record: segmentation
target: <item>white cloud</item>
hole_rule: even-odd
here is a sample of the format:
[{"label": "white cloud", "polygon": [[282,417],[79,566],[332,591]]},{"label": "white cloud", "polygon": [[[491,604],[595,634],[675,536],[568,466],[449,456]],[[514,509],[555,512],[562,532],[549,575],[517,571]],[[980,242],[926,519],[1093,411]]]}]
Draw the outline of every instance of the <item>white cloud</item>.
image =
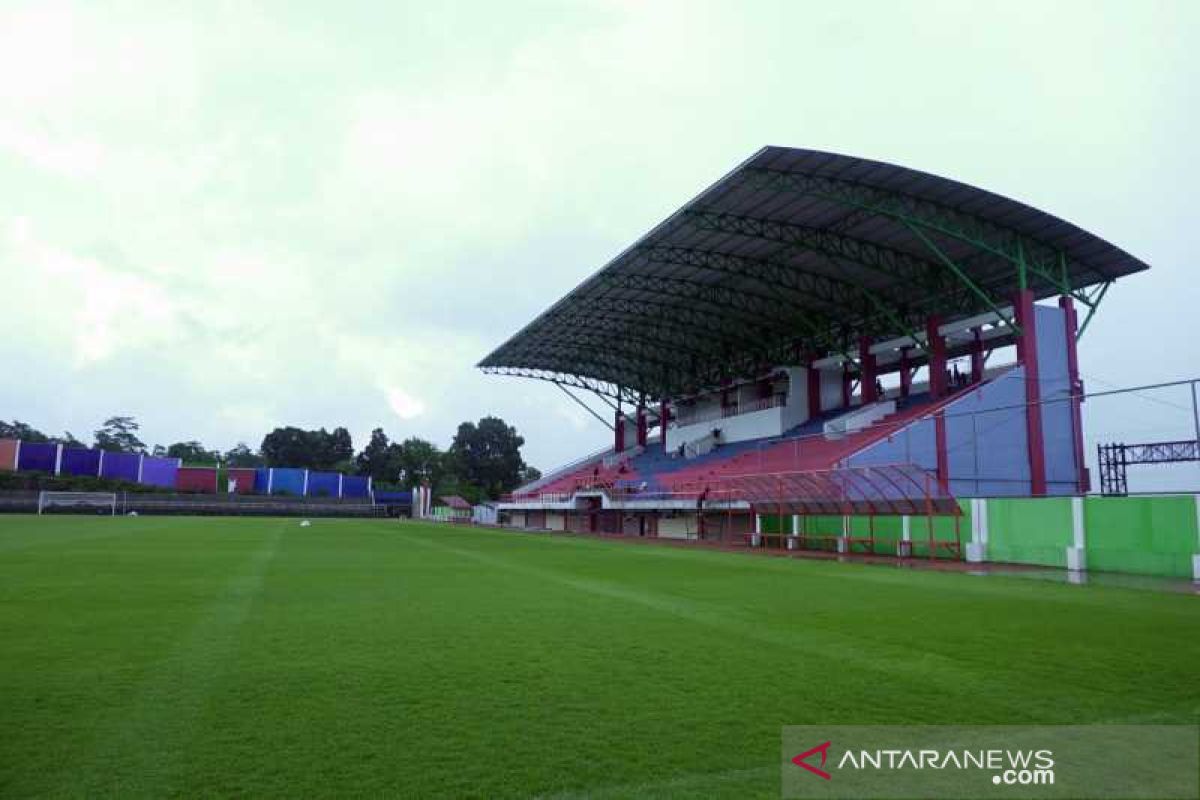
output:
[{"label": "white cloud", "polygon": [[398,387],[385,387],[385,392],[390,409],[402,420],[409,420],[424,414],[426,409],[425,403],[419,399],[414,397]]}]

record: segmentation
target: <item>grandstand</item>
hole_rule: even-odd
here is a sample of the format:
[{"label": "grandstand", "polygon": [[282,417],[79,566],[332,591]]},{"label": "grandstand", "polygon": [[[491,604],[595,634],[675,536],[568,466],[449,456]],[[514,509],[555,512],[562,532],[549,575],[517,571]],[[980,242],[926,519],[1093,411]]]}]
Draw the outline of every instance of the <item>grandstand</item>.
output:
[{"label": "grandstand", "polygon": [[[519,527],[686,538],[737,538],[758,545],[770,525],[798,539],[817,518],[840,518],[838,550],[849,551],[853,515],[902,517],[905,531],[913,514],[961,517],[980,498],[1078,497],[1089,490],[1081,412],[1083,393],[1076,346],[1113,282],[1149,266],[1074,224],[985,190],[903,167],[830,153],[766,146],[678,210],[489,354],[477,365],[487,373],[545,379],[567,392],[589,391],[611,408],[613,445],[518,489],[499,506],[503,521]],[[924,475],[900,488],[878,481],[881,471]],[[944,555],[982,559],[982,553],[950,549]]]}]

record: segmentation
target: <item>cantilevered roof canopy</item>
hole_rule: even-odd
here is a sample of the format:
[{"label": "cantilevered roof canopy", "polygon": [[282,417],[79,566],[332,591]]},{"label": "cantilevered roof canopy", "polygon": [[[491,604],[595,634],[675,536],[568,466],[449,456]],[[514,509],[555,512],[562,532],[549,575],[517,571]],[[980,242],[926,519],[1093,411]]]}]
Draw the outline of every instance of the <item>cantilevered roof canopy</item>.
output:
[{"label": "cantilevered roof canopy", "polygon": [[691,393],[731,376],[756,374],[768,365],[794,363],[806,356],[856,352],[858,339],[909,336],[920,342],[930,314],[949,322],[989,311],[1001,313],[1014,291],[1027,286],[1039,298],[1069,293],[1093,312],[1113,280],[1149,266],[1075,225],[1010,199],[945,178],[890,164],[817,151],[767,146],[653,229],[480,362],[485,371],[541,378],[619,397],[657,399]]}]

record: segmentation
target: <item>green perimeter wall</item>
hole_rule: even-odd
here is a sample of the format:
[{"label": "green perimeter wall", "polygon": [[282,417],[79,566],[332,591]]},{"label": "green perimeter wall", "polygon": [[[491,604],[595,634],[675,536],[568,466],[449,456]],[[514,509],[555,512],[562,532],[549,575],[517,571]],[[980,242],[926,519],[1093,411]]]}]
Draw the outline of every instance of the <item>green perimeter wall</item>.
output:
[{"label": "green perimeter wall", "polygon": [[1196,498],[1190,496],[1165,496],[1161,497],[1105,497],[1087,498],[1083,506],[1086,526],[1087,566],[1091,569],[1188,578],[1192,577],[1192,556],[1200,551],[1200,531],[1198,527]]},{"label": "green perimeter wall", "polygon": [[986,559],[993,561],[1066,568],[1066,550],[1073,542],[1073,530],[1071,498],[1011,498],[986,500],[989,535]]},{"label": "green perimeter wall", "polygon": [[[1085,497],[1083,503],[1087,569],[1191,579],[1193,554],[1200,554],[1200,525],[1197,518],[1197,501],[1193,495],[1138,497]],[[999,498],[986,500],[988,528],[987,561],[1066,568],[1066,550],[1073,545],[1072,497],[1047,498]],[[901,517],[876,516],[874,526],[877,554],[895,554],[902,529]],[[840,536],[844,527],[841,515],[801,517],[802,532],[816,536]],[[927,517],[913,516],[910,521],[913,556],[928,556]],[[791,515],[763,515],[763,533],[791,533]],[[971,539],[971,500],[961,499],[959,529],[963,549]],[[942,541],[955,540],[954,517],[933,517],[935,538]],[[871,522],[867,516],[850,517],[851,537],[869,537]],[[812,542],[810,548],[835,550],[836,544]]]}]

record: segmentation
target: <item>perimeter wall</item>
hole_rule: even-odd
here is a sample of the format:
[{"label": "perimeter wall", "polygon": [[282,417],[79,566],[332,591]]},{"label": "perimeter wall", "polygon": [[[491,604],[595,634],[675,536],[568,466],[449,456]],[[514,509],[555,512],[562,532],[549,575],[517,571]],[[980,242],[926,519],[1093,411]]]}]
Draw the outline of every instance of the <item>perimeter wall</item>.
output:
[{"label": "perimeter wall", "polygon": [[[1103,497],[997,498],[959,501],[964,514],[959,523],[959,536],[964,546],[973,542],[977,548],[975,561],[1069,568],[1069,551],[1076,547],[1082,552],[1080,564],[1084,569],[1179,578],[1196,578],[1194,559],[1200,555],[1200,494],[1132,497]],[[789,516],[764,515],[761,522],[763,533],[799,533],[814,536],[866,538],[873,526],[868,517],[812,516],[793,519]],[[877,553],[895,553],[906,523],[899,517],[877,517],[873,523]],[[927,555],[928,528],[926,518],[913,516],[907,522],[914,555]],[[953,540],[955,535],[953,518],[934,518],[934,539]],[[987,515],[976,523],[970,515],[979,508]]]}]

